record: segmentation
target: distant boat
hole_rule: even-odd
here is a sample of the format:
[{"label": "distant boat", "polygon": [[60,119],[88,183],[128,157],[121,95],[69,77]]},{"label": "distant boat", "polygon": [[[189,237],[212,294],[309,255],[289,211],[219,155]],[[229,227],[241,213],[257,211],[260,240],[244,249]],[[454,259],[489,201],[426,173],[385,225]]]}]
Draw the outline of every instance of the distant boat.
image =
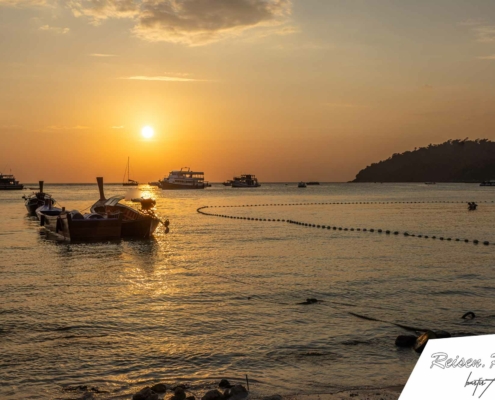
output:
[{"label": "distant boat", "polygon": [[222,183],[224,186],[232,186],[232,181],[230,180],[228,180]]},{"label": "distant boat", "polygon": [[25,205],[26,209],[30,215],[36,215],[36,210],[40,207],[44,205],[46,201],[51,200],[55,202],[51,197],[51,195],[43,192],[43,186],[44,182],[39,180],[39,186],[38,191],[28,196],[23,196],[23,199],[25,199]]},{"label": "distant boat", "polygon": [[434,185],[437,183],[435,182],[425,182],[426,185]]},{"label": "distant boat", "polygon": [[[139,184],[137,181],[130,179],[130,167],[129,156],[128,159],[128,163],[124,174],[123,185],[124,186],[138,186]],[[127,175],[127,181],[125,181],[126,173]]]},{"label": "distant boat", "polygon": [[161,189],[166,190],[180,190],[203,189],[210,185],[204,181],[204,172],[199,172],[191,171],[189,167],[184,167],[179,170],[174,170],[170,172],[168,177],[163,179],[164,180],[159,181]]},{"label": "distant boat", "polygon": [[298,183],[298,188],[305,188],[307,187],[306,183],[301,181],[301,182]]},{"label": "distant boat", "polygon": [[495,180],[490,180],[488,181],[483,181],[481,184],[480,182],[480,186],[495,186]]},{"label": "distant boat", "polygon": [[259,187],[261,186],[258,181],[255,175],[249,174],[244,174],[239,177],[234,177],[234,178],[231,182],[231,186],[234,188],[252,188]]},{"label": "distant boat", "polygon": [[24,185],[19,183],[12,174],[6,175],[0,173],[0,190],[22,190],[24,187]]},{"label": "distant boat", "polygon": [[154,186],[159,187],[160,185],[159,181],[151,181],[153,182],[148,182],[149,187],[150,186]]},{"label": "distant boat", "polygon": [[314,181],[309,181],[311,182],[307,182],[307,185],[320,185],[320,182]]}]

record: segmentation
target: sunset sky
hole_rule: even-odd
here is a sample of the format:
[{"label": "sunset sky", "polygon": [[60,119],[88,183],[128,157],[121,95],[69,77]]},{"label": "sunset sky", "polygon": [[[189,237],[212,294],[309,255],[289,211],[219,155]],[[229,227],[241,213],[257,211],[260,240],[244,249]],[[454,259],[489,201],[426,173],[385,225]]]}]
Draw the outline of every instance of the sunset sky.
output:
[{"label": "sunset sky", "polygon": [[[205,172],[206,179],[214,182],[233,178],[234,174],[255,173],[261,181],[297,181],[302,180],[351,181],[360,169],[391,154],[455,138],[495,138],[495,0],[423,0],[409,1],[361,0],[0,0],[0,172],[13,172],[22,182],[93,182],[96,176],[104,176],[107,182],[121,182],[128,156],[131,160],[131,177],[141,182],[160,179],[171,170],[186,166]],[[153,139],[142,138],[141,129],[148,125],[154,128]]]}]

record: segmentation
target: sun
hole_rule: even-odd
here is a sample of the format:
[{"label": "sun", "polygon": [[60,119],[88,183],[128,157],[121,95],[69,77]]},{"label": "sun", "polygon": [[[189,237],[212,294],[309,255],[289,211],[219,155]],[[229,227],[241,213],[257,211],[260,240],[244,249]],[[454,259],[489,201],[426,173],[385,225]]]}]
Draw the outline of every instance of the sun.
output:
[{"label": "sun", "polygon": [[146,126],[142,128],[141,133],[144,138],[149,139],[153,137],[154,133],[154,129],[150,126]]}]

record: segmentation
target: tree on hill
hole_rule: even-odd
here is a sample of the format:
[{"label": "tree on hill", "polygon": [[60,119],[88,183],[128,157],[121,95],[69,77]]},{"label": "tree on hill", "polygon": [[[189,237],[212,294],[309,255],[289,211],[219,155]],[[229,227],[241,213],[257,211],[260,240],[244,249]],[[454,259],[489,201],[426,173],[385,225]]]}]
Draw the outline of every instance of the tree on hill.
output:
[{"label": "tree on hill", "polygon": [[400,154],[396,153],[387,159],[370,165],[360,171],[353,182],[481,182],[487,180],[495,179],[495,143],[487,139],[466,140],[449,140],[441,144],[430,144],[426,147],[417,148],[413,151],[407,151]]}]

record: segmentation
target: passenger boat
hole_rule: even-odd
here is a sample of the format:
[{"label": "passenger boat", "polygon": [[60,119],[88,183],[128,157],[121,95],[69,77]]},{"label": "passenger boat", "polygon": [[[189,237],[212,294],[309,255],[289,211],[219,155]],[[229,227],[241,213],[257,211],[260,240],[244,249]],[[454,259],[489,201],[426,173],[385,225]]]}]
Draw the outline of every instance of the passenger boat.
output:
[{"label": "passenger boat", "polygon": [[168,177],[160,181],[159,180],[161,189],[166,190],[176,190],[199,189],[203,189],[207,187],[208,183],[204,181],[204,172],[199,172],[191,171],[189,167],[185,167],[178,170],[174,170],[170,172]]},{"label": "passenger boat", "polygon": [[[128,163],[124,174],[123,185],[124,186],[138,186],[139,184],[137,181],[130,179],[130,161],[128,156]],[[125,181],[126,173],[127,175],[127,181]]]},{"label": "passenger boat", "polygon": [[44,182],[39,180],[39,191],[32,194],[28,196],[24,196],[21,198],[25,199],[25,205],[26,209],[30,215],[36,215],[36,210],[40,207],[44,205],[47,200],[51,199],[51,195],[43,192],[43,188]]},{"label": "passenger boat", "polygon": [[82,215],[79,211],[75,210],[68,212],[64,208],[53,207],[54,203],[52,199],[47,199],[44,205],[38,208],[36,212],[42,226],[50,233],[61,239],[72,242],[91,242],[100,241],[119,240],[121,236],[122,224],[122,215],[119,213],[103,215],[93,213]]},{"label": "passenger boat", "polygon": [[480,186],[495,186],[495,180],[490,180],[488,181],[483,181],[481,184],[480,182]]},{"label": "passenger boat", "polygon": [[232,187],[235,188],[252,188],[259,187],[261,186],[258,181],[255,175],[249,174],[244,174],[239,177],[233,177],[235,178],[231,181],[232,183]]},{"label": "passenger boat", "polygon": [[98,177],[97,180],[100,198],[91,208],[91,212],[104,216],[104,215],[118,213],[122,215],[122,220],[121,237],[149,238],[154,232],[161,221],[155,214],[153,210],[154,202],[141,202],[141,211],[120,203],[126,196],[114,196],[108,199],[105,198],[102,177]]},{"label": "passenger boat", "polygon": [[298,188],[305,188],[307,187],[306,183],[301,181],[301,182],[298,183]]},{"label": "passenger boat", "polygon": [[7,175],[0,173],[0,190],[22,190],[24,187],[24,185],[19,183],[19,181],[15,180],[15,179],[14,175],[10,174]]}]

